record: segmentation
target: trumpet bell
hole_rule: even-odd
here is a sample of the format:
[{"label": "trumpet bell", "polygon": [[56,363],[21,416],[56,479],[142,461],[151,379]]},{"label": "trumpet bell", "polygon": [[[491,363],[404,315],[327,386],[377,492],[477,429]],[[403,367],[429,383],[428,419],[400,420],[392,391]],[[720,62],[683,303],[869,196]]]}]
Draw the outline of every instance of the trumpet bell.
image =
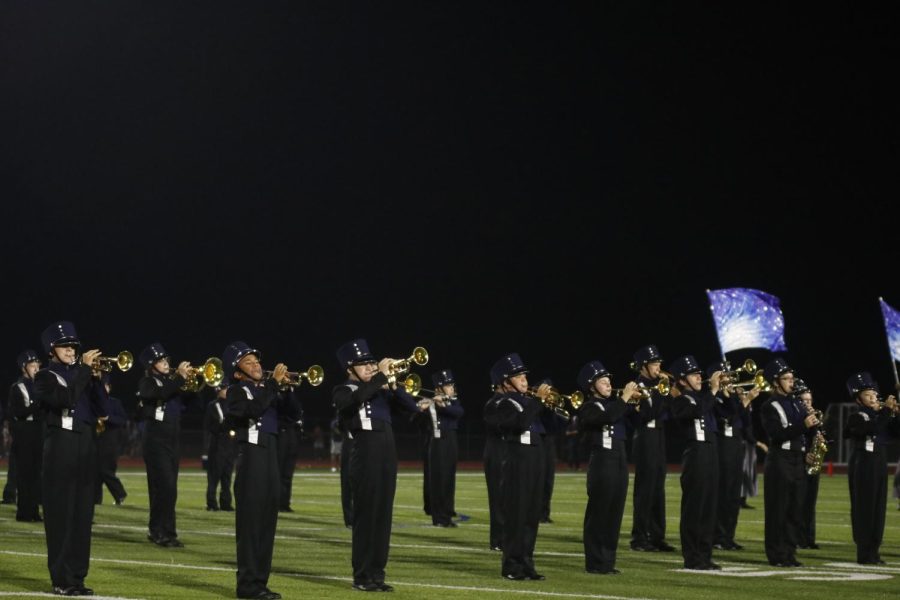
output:
[{"label": "trumpet bell", "polygon": [[324,369],[319,365],[312,365],[305,374],[311,386],[317,386],[321,384],[324,380]]},{"label": "trumpet bell", "polygon": [[583,393],[579,391],[575,391],[569,398],[569,402],[573,409],[579,410],[582,405],[584,401],[584,397]]},{"label": "trumpet bell", "polygon": [[221,384],[224,379],[225,374],[221,359],[213,357],[207,360],[201,368],[200,372],[205,384],[211,387],[216,387]]},{"label": "trumpet bell", "polygon": [[100,356],[91,366],[101,371],[110,372],[116,368],[123,372],[130,370],[134,363],[133,353],[127,351],[122,351],[114,358]]},{"label": "trumpet bell", "polygon": [[416,396],[419,394],[422,389],[422,381],[420,376],[414,373],[411,373],[402,381],[400,383],[406,392],[411,395]]},{"label": "trumpet bell", "polygon": [[427,350],[423,347],[415,347],[411,359],[416,365],[422,366],[428,363],[429,357]]}]

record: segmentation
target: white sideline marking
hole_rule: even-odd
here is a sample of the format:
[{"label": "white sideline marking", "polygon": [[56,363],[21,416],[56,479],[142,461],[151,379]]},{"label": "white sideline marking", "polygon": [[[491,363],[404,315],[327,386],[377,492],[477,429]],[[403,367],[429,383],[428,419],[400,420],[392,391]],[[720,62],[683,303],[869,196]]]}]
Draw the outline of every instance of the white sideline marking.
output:
[{"label": "white sideline marking", "polygon": [[[471,586],[459,586],[421,583],[398,580],[391,580],[392,585],[459,591],[470,591],[490,593],[497,593],[572,598],[592,598],[602,600],[651,600],[647,598],[598,594],[583,594],[530,590],[494,588]],[[100,562],[141,566],[156,567],[167,569],[178,569],[212,571],[234,573],[235,568],[206,566],[119,559],[108,559],[91,557],[91,562]],[[352,583],[352,578],[348,577],[318,575],[273,571],[271,574],[305,579],[341,581]],[[46,558],[46,554],[6,551],[0,550],[0,554]],[[126,598],[94,596],[98,600],[132,600]],[[25,593],[30,596],[51,596],[50,594],[36,593]],[[8,595],[19,595],[19,593],[9,593]]]},{"label": "white sideline marking", "polygon": [[889,563],[885,565],[862,565],[857,563],[841,562],[833,562],[831,563],[826,563],[822,566],[853,570],[892,573],[896,573],[900,574],[900,566],[897,566],[893,563]]}]

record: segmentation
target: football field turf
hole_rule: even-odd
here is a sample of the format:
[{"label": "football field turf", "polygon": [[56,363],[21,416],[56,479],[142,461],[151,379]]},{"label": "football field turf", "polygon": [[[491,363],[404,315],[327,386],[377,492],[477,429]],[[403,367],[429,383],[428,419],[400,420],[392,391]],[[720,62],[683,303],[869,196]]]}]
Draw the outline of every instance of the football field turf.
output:
[{"label": "football field turf", "polygon": [[[396,587],[393,598],[576,598],[761,600],[771,598],[810,599],[837,598],[900,598],[900,512],[889,498],[882,557],[888,564],[883,567],[864,567],[854,563],[846,476],[822,477],[817,514],[819,550],[798,550],[802,568],[780,569],[768,566],[763,551],[763,497],[749,499],[755,510],[741,510],[737,539],[744,551],[716,551],[713,558],[725,568],[720,572],[690,572],[681,570],[681,553],[640,553],[627,548],[631,522],[631,489],[625,512],[617,566],[623,573],[615,577],[585,574],[580,532],[586,498],[584,472],[558,472],[552,507],[554,523],[540,526],[535,557],[537,569],[548,577],[544,582],[511,582],[500,578],[500,554],[488,549],[486,486],[481,471],[464,471],[459,473],[456,510],[471,517],[454,529],[435,528],[422,510],[422,472],[406,469],[400,473],[394,509],[394,527],[386,581]],[[205,474],[200,470],[183,469],[179,481],[178,530],[185,549],[160,548],[147,541],[147,501],[145,472],[134,469],[120,472],[129,494],[125,506],[114,506],[108,494],[96,511],[90,572],[86,584],[102,596],[124,598],[234,598],[235,578],[233,513],[205,511]],[[270,587],[288,598],[358,598],[361,593],[351,589],[350,532],[342,523],[338,475],[322,470],[302,470],[294,479],[293,513],[280,513]],[[42,524],[16,523],[13,506],[0,506],[0,597],[33,597],[50,592]],[[667,475],[668,541],[680,549],[678,530],[680,494],[678,474]]]}]

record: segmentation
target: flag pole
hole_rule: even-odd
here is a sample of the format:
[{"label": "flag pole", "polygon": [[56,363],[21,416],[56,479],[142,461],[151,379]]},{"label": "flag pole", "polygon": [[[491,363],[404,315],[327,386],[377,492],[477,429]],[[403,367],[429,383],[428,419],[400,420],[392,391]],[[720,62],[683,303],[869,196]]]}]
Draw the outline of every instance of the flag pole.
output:
[{"label": "flag pole", "polygon": [[[891,359],[891,363],[895,380],[895,387],[900,386],[900,377],[898,377],[897,362],[894,358],[892,350],[890,346],[890,337],[887,330],[887,323],[885,323],[885,330],[886,340],[888,344],[888,352]],[[879,297],[879,306],[882,311],[883,320],[884,318],[884,310],[882,305],[884,302],[883,297]]]},{"label": "flag pole", "polygon": [[[722,350],[721,343],[719,339],[718,332],[718,327],[715,321],[715,314],[713,309],[711,297],[710,298],[711,291],[708,287],[706,290],[710,309],[717,335],[716,336],[718,346],[719,344],[721,358],[723,363],[725,360],[725,354]],[[896,368],[895,370],[895,377],[896,375]]]}]

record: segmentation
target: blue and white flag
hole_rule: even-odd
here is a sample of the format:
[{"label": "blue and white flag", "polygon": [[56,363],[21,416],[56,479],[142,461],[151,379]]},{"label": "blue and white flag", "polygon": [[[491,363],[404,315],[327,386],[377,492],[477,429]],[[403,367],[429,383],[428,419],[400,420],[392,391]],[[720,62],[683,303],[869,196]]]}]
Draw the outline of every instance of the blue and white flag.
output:
[{"label": "blue and white flag", "polygon": [[758,290],[743,288],[728,288],[707,291],[722,353],[745,348],[764,348],[776,353],[786,351],[784,336],[784,320],[777,297]]},{"label": "blue and white flag", "polygon": [[883,299],[879,299],[884,320],[886,333],[891,354],[894,361],[900,361],[900,312],[888,305]]}]

